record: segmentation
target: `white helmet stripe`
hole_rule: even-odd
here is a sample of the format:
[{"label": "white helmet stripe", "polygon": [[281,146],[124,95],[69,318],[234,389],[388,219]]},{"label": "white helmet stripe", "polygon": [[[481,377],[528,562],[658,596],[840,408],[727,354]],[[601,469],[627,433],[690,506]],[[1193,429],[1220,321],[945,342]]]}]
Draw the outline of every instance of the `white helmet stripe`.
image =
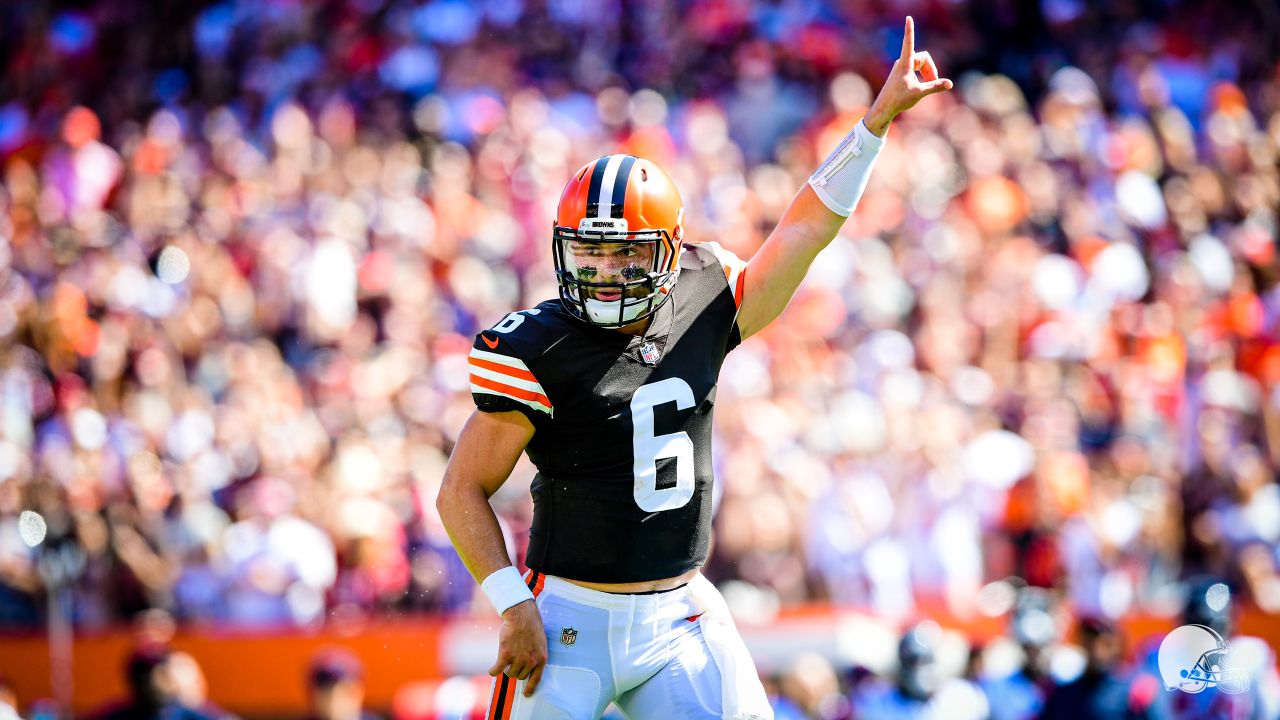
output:
[{"label": "white helmet stripe", "polygon": [[614,185],[618,178],[619,169],[627,156],[622,154],[616,154],[609,157],[605,168],[600,191],[596,218],[610,218],[612,211],[612,201],[614,193]]}]

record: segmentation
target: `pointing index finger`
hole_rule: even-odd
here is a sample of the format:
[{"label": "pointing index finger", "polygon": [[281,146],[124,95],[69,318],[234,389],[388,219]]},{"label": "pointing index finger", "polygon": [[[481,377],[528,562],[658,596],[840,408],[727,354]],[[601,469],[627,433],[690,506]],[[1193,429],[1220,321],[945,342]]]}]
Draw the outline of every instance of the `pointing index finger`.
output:
[{"label": "pointing index finger", "polygon": [[914,52],[914,25],[913,18],[908,15],[905,21],[904,33],[901,51],[901,59],[909,68]]}]

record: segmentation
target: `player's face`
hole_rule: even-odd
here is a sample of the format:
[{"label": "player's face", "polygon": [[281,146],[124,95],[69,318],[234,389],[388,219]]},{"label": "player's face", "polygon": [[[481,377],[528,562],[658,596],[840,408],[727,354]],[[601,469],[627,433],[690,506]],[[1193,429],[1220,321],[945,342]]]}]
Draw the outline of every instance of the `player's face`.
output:
[{"label": "player's face", "polygon": [[[569,244],[568,259],[578,280],[589,283],[619,283],[642,279],[653,268],[654,248],[653,243],[587,243],[574,241]],[[622,291],[605,288],[593,288],[588,291],[590,298],[607,302],[621,299]],[[651,291],[642,285],[626,289],[627,297],[644,297]]]}]

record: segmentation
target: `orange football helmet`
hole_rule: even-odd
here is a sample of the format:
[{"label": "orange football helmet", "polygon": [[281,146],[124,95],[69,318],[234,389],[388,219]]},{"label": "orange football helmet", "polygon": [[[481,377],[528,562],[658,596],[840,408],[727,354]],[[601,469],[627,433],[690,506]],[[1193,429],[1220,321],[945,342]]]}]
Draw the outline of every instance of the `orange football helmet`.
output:
[{"label": "orange football helmet", "polygon": [[594,325],[617,328],[651,316],[669,296],[679,273],[679,257],[683,235],[683,206],[677,189],[666,173],[649,161],[629,155],[615,154],[590,162],[574,174],[562,193],[553,230],[553,255],[561,302],[571,314]]}]

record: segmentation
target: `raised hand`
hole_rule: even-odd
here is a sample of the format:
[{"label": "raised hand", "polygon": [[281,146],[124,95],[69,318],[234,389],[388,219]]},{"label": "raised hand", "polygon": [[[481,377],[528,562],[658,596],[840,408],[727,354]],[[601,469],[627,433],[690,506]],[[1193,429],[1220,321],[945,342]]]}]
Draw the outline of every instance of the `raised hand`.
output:
[{"label": "raised hand", "polygon": [[905,21],[904,34],[900,56],[894,63],[887,79],[867,114],[865,121],[869,130],[879,136],[884,136],[889,125],[898,114],[910,108],[926,96],[952,89],[953,84],[950,79],[940,78],[937,67],[928,51],[915,51],[914,23],[912,17],[908,16]]}]

